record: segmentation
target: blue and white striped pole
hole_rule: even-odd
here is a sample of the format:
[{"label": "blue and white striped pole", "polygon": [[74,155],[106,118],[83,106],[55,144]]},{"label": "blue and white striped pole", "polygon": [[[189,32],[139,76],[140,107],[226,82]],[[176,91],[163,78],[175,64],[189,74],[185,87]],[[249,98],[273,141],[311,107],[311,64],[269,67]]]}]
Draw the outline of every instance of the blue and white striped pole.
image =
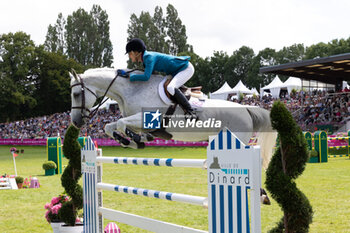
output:
[{"label": "blue and white striped pole", "polygon": [[207,198],[205,197],[195,196],[175,193],[159,191],[147,189],[125,186],[110,184],[102,183],[98,183],[97,185],[97,189],[101,189],[106,190],[120,192],[142,196],[167,200],[185,203],[207,207]]},{"label": "blue and white striped pole", "polygon": [[97,162],[106,163],[122,164],[139,165],[158,166],[179,167],[203,168],[206,168],[206,160],[202,159],[183,159],[161,158],[146,158],[114,157],[99,157],[101,158],[97,158]]}]

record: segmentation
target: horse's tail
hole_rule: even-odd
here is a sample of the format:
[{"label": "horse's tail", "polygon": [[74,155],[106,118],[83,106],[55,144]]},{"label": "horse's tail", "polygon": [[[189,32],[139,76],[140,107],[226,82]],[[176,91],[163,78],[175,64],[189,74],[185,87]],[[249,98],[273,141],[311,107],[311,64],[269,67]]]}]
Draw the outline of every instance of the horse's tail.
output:
[{"label": "horse's tail", "polygon": [[246,108],[249,113],[252,119],[253,123],[253,130],[259,134],[257,136],[258,140],[258,145],[260,145],[261,151],[261,156],[263,160],[263,168],[267,170],[267,168],[272,156],[276,142],[277,134],[277,132],[272,128],[270,118],[270,112],[267,110],[260,108],[253,107],[251,108]]}]

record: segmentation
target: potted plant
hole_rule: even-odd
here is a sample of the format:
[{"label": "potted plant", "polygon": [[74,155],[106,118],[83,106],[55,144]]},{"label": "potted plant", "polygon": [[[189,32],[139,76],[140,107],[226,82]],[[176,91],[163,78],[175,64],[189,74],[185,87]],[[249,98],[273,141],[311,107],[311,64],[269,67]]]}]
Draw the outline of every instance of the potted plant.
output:
[{"label": "potted plant", "polygon": [[67,195],[63,195],[63,194],[57,197],[53,197],[50,203],[46,203],[44,208],[47,210],[45,214],[45,219],[46,217],[47,222],[51,224],[54,233],[59,233],[59,228],[63,223],[61,219],[60,218],[58,213],[62,206],[62,204],[63,204],[69,201],[69,197]]},{"label": "potted plant", "polygon": [[63,204],[59,212],[59,216],[65,223],[65,225],[61,225],[60,232],[83,232],[83,226],[80,222],[78,218],[78,211],[82,209],[83,205],[83,191],[81,186],[78,182],[81,176],[81,155],[80,146],[78,142],[79,129],[72,125],[70,125],[66,132],[65,137],[63,148],[64,155],[69,161],[61,177],[61,183],[64,188],[66,193],[71,197],[70,201]]},{"label": "potted plant", "polygon": [[45,162],[44,162],[42,166],[45,171],[45,176],[50,176],[55,174],[55,170],[57,167],[56,163],[52,161],[47,161]]},{"label": "potted plant", "polygon": [[319,156],[318,152],[314,149],[312,150],[310,150],[309,153],[309,161],[307,162],[312,163],[319,163]]},{"label": "potted plant", "polygon": [[24,186],[23,185],[24,178],[20,176],[16,176],[15,178],[17,186],[18,186],[18,189],[20,189]]}]

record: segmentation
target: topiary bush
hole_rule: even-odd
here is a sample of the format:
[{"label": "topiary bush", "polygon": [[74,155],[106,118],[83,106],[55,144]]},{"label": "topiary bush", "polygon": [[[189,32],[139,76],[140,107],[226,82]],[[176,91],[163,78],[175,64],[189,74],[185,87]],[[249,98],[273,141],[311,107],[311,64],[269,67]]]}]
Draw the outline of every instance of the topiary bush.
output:
[{"label": "topiary bush", "polygon": [[66,194],[70,196],[71,200],[63,204],[59,212],[60,219],[64,221],[68,226],[74,226],[77,218],[78,212],[83,206],[83,192],[82,187],[77,183],[81,177],[81,151],[79,143],[78,144],[79,129],[72,125],[70,125],[65,135],[64,140],[63,151],[65,156],[69,161],[62,175],[61,179],[61,183],[65,190]]},{"label": "topiary bush", "polygon": [[56,163],[52,161],[47,161],[43,163],[42,168],[45,170],[56,169],[57,167]]},{"label": "topiary bush", "polygon": [[301,175],[305,168],[307,162],[309,158],[309,154],[306,141],[300,128],[295,122],[290,113],[280,101],[276,101],[273,105],[271,112],[271,121],[273,128],[277,130],[279,143],[266,172],[266,187],[271,193],[272,198],[274,198],[282,208],[284,215],[274,228],[269,231],[273,233],[282,232],[290,233],[295,232],[301,233],[308,232],[310,223],[312,222],[312,217],[313,213],[312,208],[306,196],[298,189],[294,180]]}]

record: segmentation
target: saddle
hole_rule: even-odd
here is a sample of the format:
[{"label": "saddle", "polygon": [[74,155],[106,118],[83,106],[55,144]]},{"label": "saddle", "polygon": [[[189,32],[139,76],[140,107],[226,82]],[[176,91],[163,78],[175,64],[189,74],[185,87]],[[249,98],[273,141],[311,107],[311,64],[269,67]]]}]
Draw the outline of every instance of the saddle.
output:
[{"label": "saddle", "polygon": [[[204,95],[202,91],[201,92],[202,86],[192,87],[188,87],[184,85],[182,85],[179,89],[186,97],[188,100],[192,97],[199,98],[199,99],[203,98]],[[173,101],[174,102],[175,102],[170,94],[167,90],[167,87],[171,81],[171,79],[167,79],[164,83],[163,85],[164,91],[167,97]]]}]

